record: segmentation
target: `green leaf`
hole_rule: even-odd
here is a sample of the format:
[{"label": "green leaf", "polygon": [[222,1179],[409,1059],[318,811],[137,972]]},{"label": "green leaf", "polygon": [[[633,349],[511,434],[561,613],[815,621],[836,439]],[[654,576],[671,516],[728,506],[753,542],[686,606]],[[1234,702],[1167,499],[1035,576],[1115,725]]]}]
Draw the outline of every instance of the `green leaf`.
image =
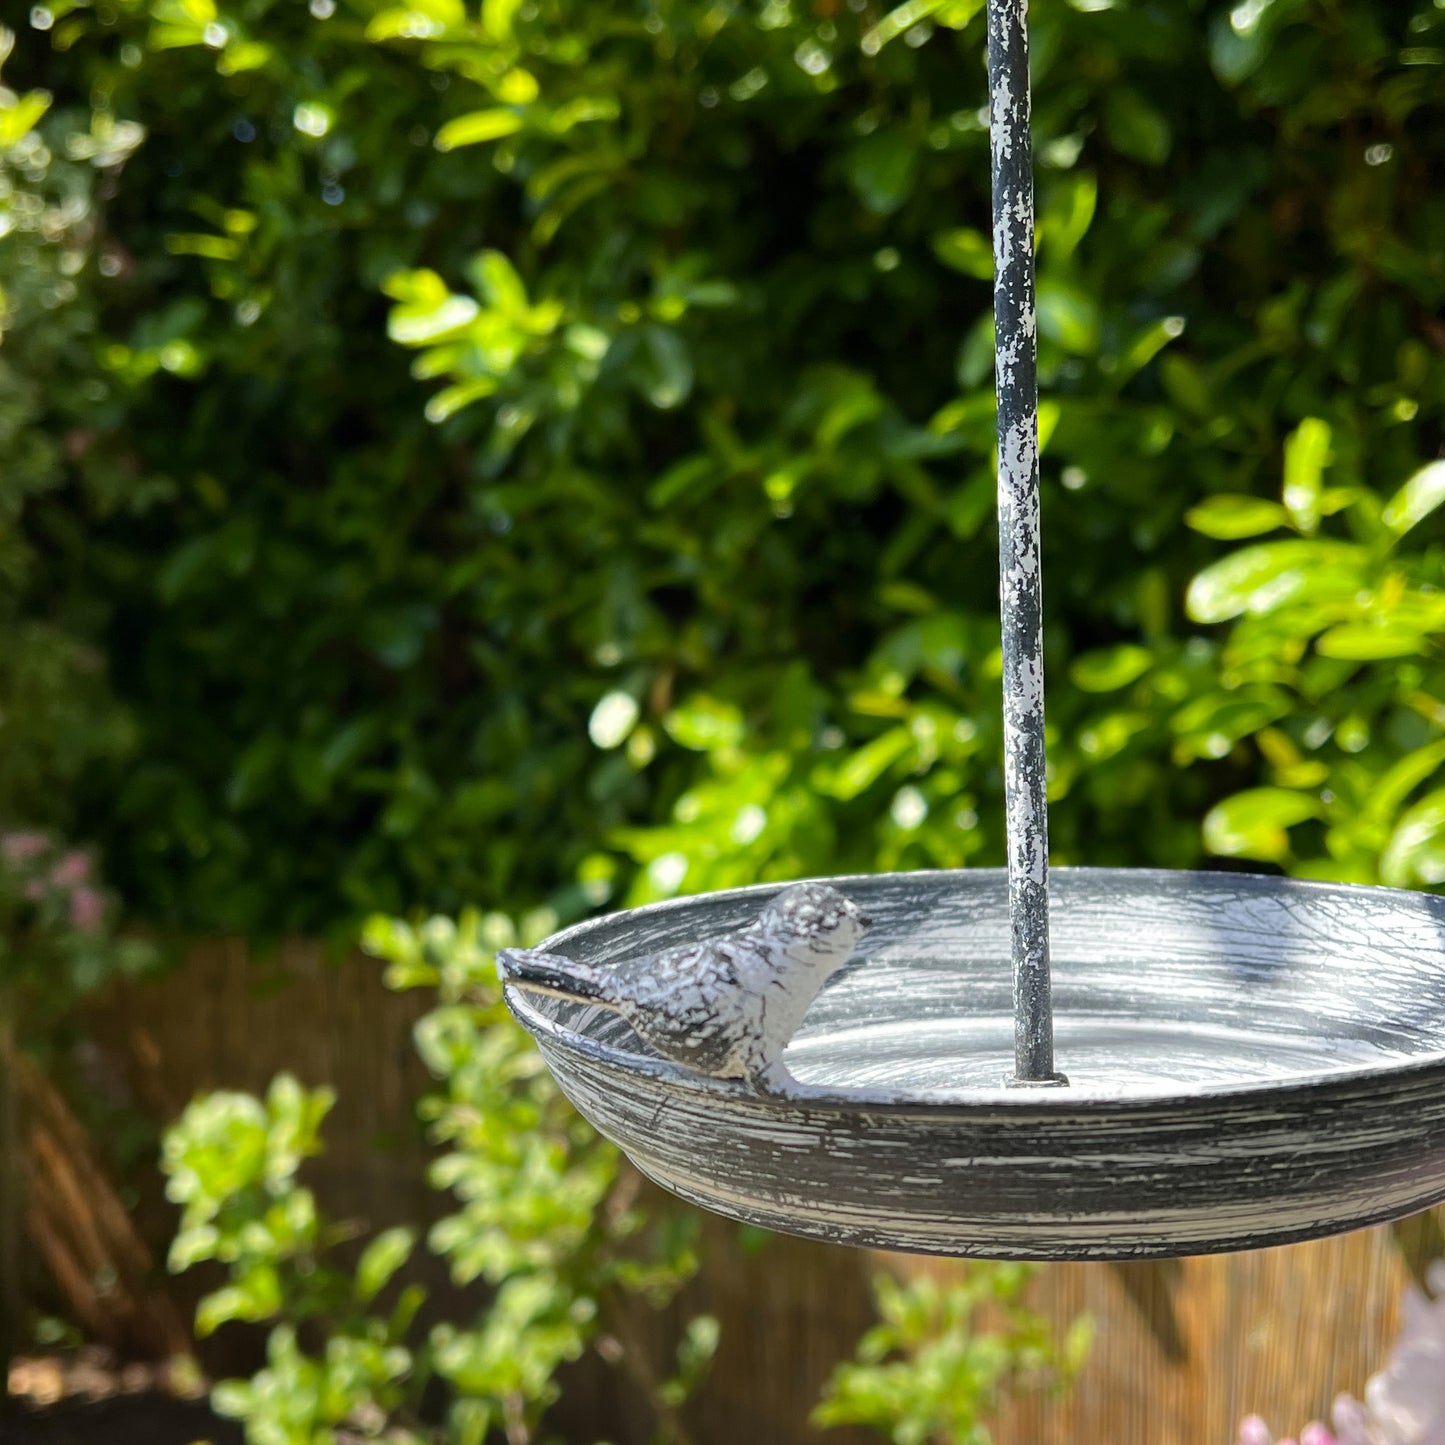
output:
[{"label": "green leaf", "polygon": [[828,790],[835,797],[844,801],[852,799],[876,782],[886,770],[912,750],[914,741],[911,731],[904,727],[897,727],[883,733],[858,749],[835,773]]},{"label": "green leaf", "polygon": [[663,725],[669,736],[681,746],[697,751],[709,751],[737,746],[746,734],[742,713],[736,706],[705,694],[696,694],[664,716]]},{"label": "green leaf", "polygon": [[403,304],[392,308],[388,318],[388,335],[393,341],[406,346],[430,345],[464,330],[480,313],[480,306],[470,297],[450,294],[435,304]]},{"label": "green leaf", "polygon": [[204,1297],[197,1306],[195,1325],[198,1336],[207,1337],[223,1324],[233,1321],[259,1322],[273,1318],[281,1310],[284,1298],[278,1271],[272,1265],[253,1265],[235,1282]]},{"label": "green leaf", "polygon": [[1364,661],[1420,655],[1425,649],[1429,640],[1418,631],[1392,622],[1386,617],[1377,622],[1345,623],[1328,629],[1316,641],[1316,650],[1323,656],[1343,660]]},{"label": "green leaf", "polygon": [[1322,806],[1318,798],[1287,789],[1266,787],[1244,791],[1224,800],[1207,814],[1203,826],[1204,842],[1209,851],[1222,856],[1248,857],[1271,862],[1282,861],[1289,853],[1288,828],[1320,815]]},{"label": "green leaf", "polygon": [[1438,741],[1414,750],[1398,761],[1377,781],[1365,803],[1363,811],[1372,820],[1378,822],[1390,820],[1402,802],[1419,784],[1432,776],[1445,762],[1445,741]]},{"label": "green leaf", "polygon": [[[617,119],[621,113],[620,102],[613,96],[598,95],[578,97],[564,103],[553,111],[548,121],[548,129],[555,135],[563,135],[581,124]],[[605,185],[605,178],[598,177],[601,182]]]},{"label": "green leaf", "polygon": [[12,147],[29,133],[50,108],[52,97],[48,92],[35,90],[18,97],[11,92],[0,88],[0,149]]},{"label": "green leaf", "polygon": [[243,1420],[253,1413],[255,1408],[256,1388],[250,1382],[238,1380],[224,1380],[216,1383],[211,1390],[208,1402],[217,1414],[225,1418]]},{"label": "green leaf", "polygon": [[363,1302],[369,1302],[377,1296],[396,1272],[409,1258],[416,1239],[415,1231],[405,1227],[396,1227],[379,1234],[364,1250],[357,1264],[355,1277],[357,1296]]},{"label": "green leaf", "polygon": [[443,125],[437,133],[434,144],[439,151],[448,151],[463,146],[493,141],[520,131],[524,124],[523,117],[514,110],[506,108],[488,108],[457,117]]},{"label": "green leaf", "polygon": [[1113,361],[1109,373],[1115,386],[1121,386],[1149,364],[1159,352],[1182,335],[1185,328],[1183,318],[1169,315],[1143,328],[1133,336]]},{"label": "green leaf", "polygon": [[444,36],[449,28],[458,27],[465,22],[465,12],[460,0],[412,0],[412,3],[387,8],[376,13],[368,23],[365,33],[367,39],[376,42],[395,38],[434,40]]},{"label": "green leaf", "polygon": [[1434,886],[1445,882],[1445,788],[1427,795],[1405,813],[1393,833],[1381,857],[1380,868],[1381,880],[1391,887]]},{"label": "green leaf", "polygon": [[1218,494],[1208,498],[1185,513],[1185,521],[1192,529],[1210,537],[1222,540],[1235,540],[1268,532],[1289,524],[1291,515],[1282,504],[1265,499],[1235,494]]},{"label": "green leaf", "polygon": [[1397,537],[1402,536],[1416,525],[1434,512],[1445,500],[1445,459],[1430,463],[1412,476],[1387,503],[1382,514],[1383,523]]},{"label": "green leaf", "polygon": [[926,20],[931,19],[952,29],[962,29],[984,8],[985,0],[908,0],[894,9],[864,36],[860,45],[866,55],[875,55],[884,46]]},{"label": "green leaf", "polygon": [[525,0],[482,0],[482,23],[488,35],[495,41],[507,41],[512,37],[514,20]]},{"label": "green leaf", "polygon": [[1317,418],[1306,418],[1286,441],[1282,500],[1296,528],[1307,535],[1316,532],[1320,518],[1324,471],[1331,459],[1332,431],[1328,424]]},{"label": "green leaf", "polygon": [[1050,261],[1059,262],[1072,255],[1092,224],[1096,213],[1098,193],[1097,178],[1091,173],[1077,172],[1056,178],[1047,186],[1037,223],[1037,245],[1040,252],[1046,252]]},{"label": "green leaf", "polygon": [[1240,741],[1288,714],[1291,704],[1290,696],[1279,688],[1256,685],[1250,688],[1233,691],[1208,692],[1186,704],[1171,718],[1171,726],[1180,739],[1179,749],[1185,757],[1222,758]]},{"label": "green leaf", "polygon": [[1040,332],[1067,351],[1077,355],[1088,356],[1097,352],[1100,332],[1100,318],[1097,304],[1089,294],[1071,283],[1049,277],[1041,277],[1037,289],[1038,324]]},{"label": "green leaf", "polygon": [[1105,94],[1104,117],[1105,130],[1112,145],[1123,154],[1146,163],[1158,165],[1168,159],[1172,143],[1172,132],[1168,121],[1162,113],[1131,88],[1115,84],[1109,86]]},{"label": "green leaf", "polygon": [[484,376],[446,387],[428,400],[425,410],[427,421],[438,425],[475,402],[494,395],[502,384],[497,377]]},{"label": "green leaf", "polygon": [[681,405],[691,393],[694,379],[693,366],[686,342],[676,330],[656,325],[649,325],[642,329],[641,342],[635,367],[641,389],[652,405],[662,410],[671,410]]},{"label": "green leaf", "polygon": [[1121,644],[1114,647],[1085,653],[1074,660],[1069,671],[1072,681],[1083,691],[1097,693],[1116,691],[1141,677],[1153,664],[1153,654],[1146,648],[1132,644]]},{"label": "green leaf", "polygon": [[1186,595],[1186,611],[1195,622],[1218,623],[1246,613],[1266,614],[1305,596],[1339,595],[1353,596],[1362,584],[1365,554],[1362,548],[1350,544],[1313,540],[1291,540],[1260,544],[1242,549],[1203,570],[1191,582]]},{"label": "green leaf", "polygon": [[489,307],[512,317],[528,310],[528,297],[526,287],[510,259],[501,251],[490,249],[478,253],[467,265],[467,276]]},{"label": "green leaf", "polygon": [[890,215],[901,207],[912,193],[918,169],[918,151],[915,145],[905,133],[895,129],[884,129],[875,132],[856,144],[845,158],[845,170],[849,183],[865,207],[876,215]]},{"label": "green leaf", "polygon": [[941,262],[955,270],[982,280],[992,280],[994,260],[990,240],[979,231],[965,226],[938,233],[933,239],[933,250]]}]

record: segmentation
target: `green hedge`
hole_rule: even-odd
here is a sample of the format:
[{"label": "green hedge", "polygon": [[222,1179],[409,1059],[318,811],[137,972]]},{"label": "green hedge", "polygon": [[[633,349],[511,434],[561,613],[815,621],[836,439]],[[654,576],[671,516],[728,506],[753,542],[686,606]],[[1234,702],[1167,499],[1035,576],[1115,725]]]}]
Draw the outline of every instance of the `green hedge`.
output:
[{"label": "green hedge", "polygon": [[[25,521],[46,534],[47,592],[104,652],[137,738],[125,763],[90,763],[75,808],[134,905],[164,922],[254,930],[330,927],[372,908],[597,904],[793,873],[1001,861],[985,92],[981,0],[841,0],[463,1],[61,0],[39,10],[6,74],[56,93],[42,132],[110,116],[143,124],[147,139],[105,182],[81,292],[98,399],[65,463],[77,482],[104,468],[130,481],[127,507],[75,485]],[[1433,472],[1383,521],[1384,501],[1441,451],[1445,398],[1445,9],[1404,0],[1034,0],[1040,319],[1054,852],[1060,862],[1198,864],[1209,851],[1340,877],[1438,882],[1428,784],[1445,721],[1440,517],[1429,516]],[[1298,537],[1237,551],[1185,601],[1188,583],[1241,539],[1283,527]],[[32,425],[54,427],[73,402],[57,377]],[[1360,820],[1388,776],[1392,810]]]}]

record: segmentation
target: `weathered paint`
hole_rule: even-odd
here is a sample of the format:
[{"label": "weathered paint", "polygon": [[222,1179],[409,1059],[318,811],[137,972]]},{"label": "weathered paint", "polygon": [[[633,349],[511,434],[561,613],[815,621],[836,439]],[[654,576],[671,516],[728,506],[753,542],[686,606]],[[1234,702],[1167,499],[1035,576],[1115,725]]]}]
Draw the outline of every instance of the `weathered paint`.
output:
[{"label": "weathered paint", "polygon": [[1059,1082],[1054,1070],[1048,926],[1047,844],[1034,271],[1034,215],[1028,65],[1027,0],[989,0],[987,9],[995,285],[995,378],[998,401],[998,494],[1006,810],[1013,946],[1015,1033],[1014,1079],[1019,1083]]},{"label": "weathered paint", "polygon": [[[858,958],[820,993],[785,1058],[805,1097],[773,1101],[740,1082],[709,1078],[656,1056],[617,1015],[588,1005],[507,995],[570,1098],[650,1176],[694,1203],[777,1230],[887,1248],[994,1258],[1133,1258],[1263,1247],[1399,1217],[1445,1199],[1445,897],[1228,874],[1059,869],[1053,875],[1053,937],[1061,1046],[1069,1059],[1070,1087],[1041,1091],[1000,1088],[1012,1045],[1007,878],[996,870],[867,876],[833,881],[873,919]],[[571,928],[547,946],[592,965],[713,939],[750,921],[773,889],[735,890],[617,914]]]},{"label": "weathered paint", "polygon": [[849,961],[868,924],[858,907],[834,888],[818,883],[801,883],[785,889],[759,908],[758,915],[733,932],[663,951],[616,960],[604,969],[544,950],[502,949],[498,956],[499,973],[505,982],[528,993],[601,1006],[620,1014],[657,1053],[709,1076],[742,1079],[771,1092],[787,1092],[795,1086],[782,1061],[783,1053],[822,986]]}]

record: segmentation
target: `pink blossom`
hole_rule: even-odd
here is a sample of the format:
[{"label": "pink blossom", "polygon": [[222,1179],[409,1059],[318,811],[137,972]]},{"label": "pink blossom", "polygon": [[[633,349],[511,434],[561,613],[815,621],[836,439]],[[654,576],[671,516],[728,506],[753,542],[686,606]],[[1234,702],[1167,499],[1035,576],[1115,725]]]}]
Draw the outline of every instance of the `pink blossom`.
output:
[{"label": "pink blossom", "polygon": [[1338,1435],[1339,1445],[1369,1445],[1369,1420],[1364,1406],[1347,1394],[1342,1394],[1336,1400],[1333,1407],[1333,1421]]},{"label": "pink blossom", "polygon": [[[1401,1331],[1385,1367],[1368,1381],[1362,1402],[1345,1393],[1337,1397],[1332,1410],[1333,1433],[1317,1422],[1306,1427],[1299,1437],[1299,1445],[1445,1445],[1445,1260],[1436,1260],[1428,1269],[1429,1294],[1408,1286],[1403,1299]],[[1252,1415],[1241,1423],[1237,1445],[1275,1445],[1264,1420]]]},{"label": "pink blossom", "polygon": [[32,902],[41,902],[47,895],[49,890],[42,880],[32,878],[26,882],[23,888],[23,895],[26,900]]},{"label": "pink blossom", "polygon": [[51,841],[44,833],[30,831],[21,831],[0,835],[0,852],[8,861],[15,862],[27,861],[46,851],[50,847]]},{"label": "pink blossom", "polygon": [[1410,1285],[1403,1298],[1401,1331],[1385,1368],[1367,1382],[1363,1404],[1344,1394],[1335,1402],[1334,1419],[1340,1445],[1445,1445],[1445,1260],[1436,1260],[1428,1269],[1429,1296]]},{"label": "pink blossom", "polygon": [[1297,1442],[1291,1439],[1276,1441],[1263,1418],[1257,1415],[1249,1415],[1240,1424],[1237,1445],[1344,1445],[1344,1442],[1338,1441],[1323,1424],[1316,1422],[1309,1423],[1301,1433]]},{"label": "pink blossom", "polygon": [[91,867],[89,859],[80,851],[70,851],[63,856],[51,872],[51,881],[53,885],[66,887],[85,883],[91,877]]},{"label": "pink blossom", "polygon": [[70,895],[68,909],[71,925],[82,932],[93,933],[99,929],[105,915],[105,902],[103,896],[95,889],[83,886],[75,889]]}]

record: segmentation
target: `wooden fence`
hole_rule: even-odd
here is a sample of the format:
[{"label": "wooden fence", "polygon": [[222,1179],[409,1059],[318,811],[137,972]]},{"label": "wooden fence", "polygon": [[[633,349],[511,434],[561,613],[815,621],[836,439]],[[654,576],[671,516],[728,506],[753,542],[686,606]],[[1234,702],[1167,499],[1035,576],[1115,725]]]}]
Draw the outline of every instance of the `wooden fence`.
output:
[{"label": "wooden fence", "polygon": [[[1299,1246],[1239,1255],[1126,1265],[1071,1265],[1048,1268],[1033,1287],[1032,1304],[1061,1326],[1085,1310],[1098,1330],[1091,1359],[1072,1392],[1060,1402],[1022,1396],[1010,1404],[995,1430],[996,1445],[1230,1445],[1241,1416],[1258,1410],[1283,1434],[1327,1413],[1338,1390],[1361,1393],[1366,1377],[1382,1364],[1396,1327],[1401,1288],[1443,1249],[1439,1222],[1429,1214],[1406,1223]],[[411,1112],[427,1080],[411,1045],[411,1029],[428,998],[386,991],[376,962],[356,957],[328,963],[317,946],[295,942],[258,961],[236,942],[198,947],[186,966],[160,985],[130,988],[111,999],[94,1024],[108,1066],[127,1078],[134,1100],[158,1122],[175,1116],[194,1092],[220,1087],[262,1090],[275,1072],[288,1068],[308,1084],[331,1083],[340,1098],[327,1130],[329,1148],[312,1177],[326,1208],[382,1225],[434,1216],[443,1203],[421,1178],[425,1154]],[[744,1252],[732,1227],[715,1221],[705,1228],[705,1268],[666,1317],[637,1316],[633,1323],[663,1369],[680,1319],[701,1308],[720,1317],[723,1341],[713,1374],[688,1413],[695,1445],[792,1445],[828,1441],[840,1445],[876,1437],[809,1430],[806,1419],[834,1362],[847,1356],[870,1319],[868,1281],[878,1268],[946,1275],[958,1265],[777,1239],[758,1252]],[[647,1445],[646,1413],[627,1385],[606,1372],[580,1367],[568,1387],[565,1419],[575,1440]],[[170,1218],[154,1198],[140,1209],[142,1231],[161,1254]]]}]

